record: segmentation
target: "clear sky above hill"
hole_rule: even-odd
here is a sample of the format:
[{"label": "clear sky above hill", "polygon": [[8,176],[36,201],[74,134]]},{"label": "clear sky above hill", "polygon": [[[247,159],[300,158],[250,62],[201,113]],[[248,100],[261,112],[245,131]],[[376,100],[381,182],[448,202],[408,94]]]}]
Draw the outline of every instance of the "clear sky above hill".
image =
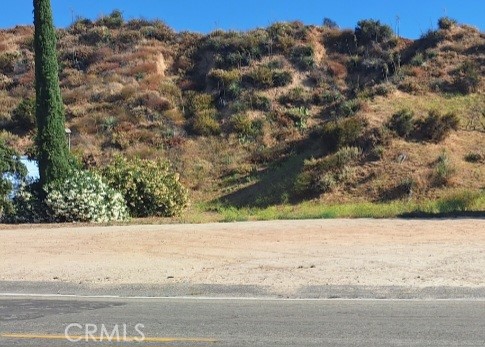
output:
[{"label": "clear sky above hill", "polygon": [[[366,0],[362,1],[350,0],[325,1],[321,0],[166,0],[51,0],[54,10],[55,22],[57,26],[66,27],[78,16],[94,19],[110,13],[114,8],[122,11],[126,19],[140,18],[153,19],[161,19],[177,31],[196,31],[205,33],[218,29],[244,30],[259,27],[264,27],[276,21],[300,20],[307,24],[321,24],[324,17],[331,18],[344,28],[353,28],[358,20],[373,18],[390,25],[396,30],[399,25],[399,35],[410,38],[416,38],[429,29],[435,28],[438,17],[448,16],[456,19],[460,22],[475,26],[483,31],[485,26],[485,0]],[[32,23],[32,0],[3,1],[0,13],[0,27],[4,28]]]}]

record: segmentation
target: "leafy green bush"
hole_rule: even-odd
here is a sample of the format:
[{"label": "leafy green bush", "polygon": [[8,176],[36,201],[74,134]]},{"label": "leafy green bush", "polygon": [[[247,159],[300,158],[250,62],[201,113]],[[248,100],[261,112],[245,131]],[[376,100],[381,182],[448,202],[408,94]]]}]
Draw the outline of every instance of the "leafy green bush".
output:
[{"label": "leafy green bush", "polygon": [[437,143],[445,139],[448,135],[450,131],[454,130],[458,130],[459,122],[459,118],[454,112],[450,112],[442,116],[438,111],[432,110],[425,119],[419,122],[417,128],[418,128],[419,136],[424,140]]},{"label": "leafy green bush", "polygon": [[13,126],[23,131],[27,132],[35,129],[36,122],[35,115],[35,99],[23,99],[13,111],[11,120]]},{"label": "leafy green bush", "polygon": [[102,174],[111,187],[121,192],[127,202],[128,208],[132,216],[138,217],[155,216],[173,216],[181,213],[188,203],[188,196],[187,189],[180,183],[178,174],[173,171],[170,164],[166,161],[153,161],[137,159],[131,160],[127,160],[121,157],[117,157],[111,164],[102,170]]},{"label": "leafy green bush", "polygon": [[345,146],[351,146],[356,144],[366,125],[366,121],[360,118],[353,117],[343,119],[336,122],[329,122],[325,124],[322,130],[322,139],[326,147],[330,150],[337,150]]},{"label": "leafy green bush", "polygon": [[2,217],[2,222],[13,224],[30,223],[43,223],[52,221],[51,211],[50,210],[43,200],[45,193],[42,189],[39,182],[37,181],[30,183],[26,183],[25,181],[20,184],[6,210],[4,215]]},{"label": "leafy green bush", "polygon": [[12,190],[12,186],[11,181],[7,179],[9,175],[13,180],[22,181],[25,177],[27,173],[27,169],[25,167],[20,161],[17,153],[13,149],[6,145],[4,141],[0,138],[0,216],[2,216],[3,212],[10,207],[10,203],[8,196]]},{"label": "leafy green bush", "polygon": [[415,125],[414,116],[414,112],[409,109],[402,109],[392,115],[386,126],[400,137],[406,138],[410,135],[413,130]]},{"label": "leafy green bush", "polygon": [[61,222],[99,222],[120,221],[128,219],[128,213],[125,201],[122,195],[104,183],[101,177],[96,174],[86,171],[73,171],[66,180],[51,182],[44,188],[47,194],[45,201],[46,205],[50,208],[54,220]]}]

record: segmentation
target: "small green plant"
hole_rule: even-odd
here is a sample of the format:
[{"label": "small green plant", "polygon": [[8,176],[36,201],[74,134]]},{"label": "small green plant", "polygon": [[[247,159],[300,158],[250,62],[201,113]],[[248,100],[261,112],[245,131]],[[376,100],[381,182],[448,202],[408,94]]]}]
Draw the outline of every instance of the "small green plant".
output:
[{"label": "small green plant", "polygon": [[118,119],[116,117],[112,116],[107,116],[102,122],[101,127],[104,133],[111,133],[116,127],[118,123]]},{"label": "small green plant", "polygon": [[388,120],[387,126],[390,130],[394,132],[399,136],[403,138],[407,138],[413,130],[415,125],[414,116],[414,112],[409,109],[402,109],[397,112],[393,114],[389,121]]},{"label": "small green plant", "polygon": [[121,192],[126,202],[131,215],[136,217],[157,216],[165,217],[170,216],[179,215],[188,204],[188,196],[187,189],[180,183],[178,174],[173,171],[170,164],[166,161],[153,161],[137,159],[127,160],[121,157],[117,157],[112,163],[101,171],[103,176],[111,187]]},{"label": "small green plant", "polygon": [[293,120],[294,124],[299,130],[303,130],[307,128],[307,123],[309,116],[310,118],[309,110],[305,107],[300,107],[298,108],[293,108],[289,110],[288,109],[287,115]]},{"label": "small green plant", "polygon": [[433,181],[436,186],[444,186],[448,184],[451,178],[455,173],[455,168],[450,162],[449,157],[444,150],[439,156],[435,163]]}]

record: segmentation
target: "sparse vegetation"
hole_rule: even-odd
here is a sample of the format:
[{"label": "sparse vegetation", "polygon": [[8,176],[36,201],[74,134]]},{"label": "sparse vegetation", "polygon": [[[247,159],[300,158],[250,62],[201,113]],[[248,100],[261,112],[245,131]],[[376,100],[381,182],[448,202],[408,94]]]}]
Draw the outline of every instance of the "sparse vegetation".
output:
[{"label": "sparse vegetation", "polygon": [[[446,208],[425,200],[465,188],[475,192],[483,188],[482,157],[479,149],[483,141],[485,99],[482,92],[484,82],[480,67],[484,42],[483,33],[448,18],[439,19],[438,28],[413,41],[397,37],[388,26],[374,20],[360,20],[354,30],[340,30],[333,20],[325,19],[323,26],[307,26],[300,22],[280,23],[247,32],[227,32],[217,30],[207,35],[185,32],[177,33],[162,22],[142,19],[124,20],[121,11],[93,20],[79,18],[66,30],[59,31],[58,42],[60,84],[66,109],[67,125],[72,131],[72,149],[80,159],[90,158],[89,166],[99,170],[119,155],[129,158],[169,158],[196,202],[221,201],[228,205],[220,209],[219,219],[282,217],[285,212],[295,216],[335,216],[396,215],[414,210],[438,212]],[[35,154],[35,127],[30,110],[35,78],[33,28],[20,27],[0,32],[0,110],[1,138],[20,153]],[[361,201],[386,201],[393,206],[368,204],[346,204],[340,210],[334,203]],[[430,159],[440,156],[442,148],[446,149],[447,160],[430,163]],[[329,209],[313,207],[302,201],[312,198]],[[24,198],[25,211],[34,211],[35,199],[29,205]],[[44,193],[29,186],[30,196]],[[477,198],[470,209],[477,209],[482,198]],[[293,215],[286,202],[296,203]],[[301,194],[291,194],[299,184]],[[240,206],[259,206],[255,211]]]}]

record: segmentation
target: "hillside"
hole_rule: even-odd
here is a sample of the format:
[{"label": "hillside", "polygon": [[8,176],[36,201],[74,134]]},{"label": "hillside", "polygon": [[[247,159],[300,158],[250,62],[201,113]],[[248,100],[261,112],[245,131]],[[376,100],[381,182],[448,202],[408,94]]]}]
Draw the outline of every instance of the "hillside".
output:
[{"label": "hillside", "polygon": [[[133,20],[125,22],[118,11],[94,21],[79,19],[70,28],[58,30],[61,86],[74,153],[88,167],[104,165],[118,153],[145,158],[165,157],[171,161],[191,191],[191,200],[198,202],[219,199],[235,206],[263,206],[312,199],[328,202],[383,201],[441,197],[449,191],[485,189],[485,78],[485,33],[443,17],[435,31],[430,31],[415,41],[397,37],[390,28],[372,20],[358,22],[355,30],[342,30],[332,26],[306,26],[299,22],[273,24],[267,28],[244,32],[215,31],[208,35],[185,32],[176,33],[160,21]],[[0,116],[1,136],[23,153],[32,153],[35,124],[33,113],[34,81],[33,48],[33,27],[17,27],[0,31]]]}]

